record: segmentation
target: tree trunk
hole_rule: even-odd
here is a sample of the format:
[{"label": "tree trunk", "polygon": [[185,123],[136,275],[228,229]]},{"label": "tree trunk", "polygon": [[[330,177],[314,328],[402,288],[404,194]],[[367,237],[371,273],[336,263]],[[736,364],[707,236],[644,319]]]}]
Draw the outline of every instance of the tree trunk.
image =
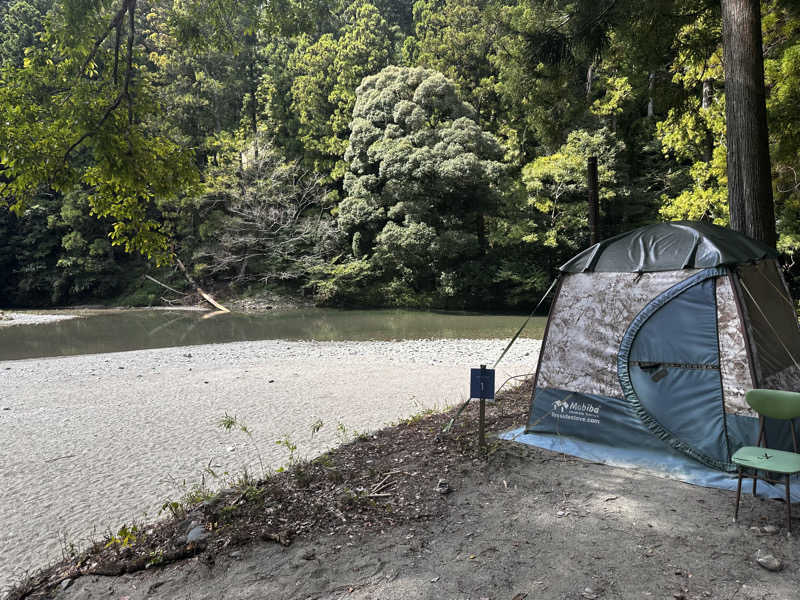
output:
[{"label": "tree trunk", "polygon": [[[704,111],[710,110],[713,99],[713,80],[709,79],[705,79],[703,82],[702,91],[701,109]],[[709,162],[713,159],[714,139],[713,134],[710,128],[707,128],[706,130],[703,154],[703,159],[705,162]]]},{"label": "tree trunk", "polygon": [[599,193],[598,172],[598,164],[596,156],[590,156],[587,161],[588,214],[589,225],[590,229],[590,243],[593,245],[600,241]]},{"label": "tree trunk", "polygon": [[585,90],[587,102],[589,101],[591,96],[594,77],[594,64],[592,61],[589,65],[587,70],[586,79]]},{"label": "tree trunk", "polygon": [[254,157],[257,162],[259,156],[259,150],[258,145],[255,141],[257,137],[258,129],[257,83],[256,74],[256,65],[257,55],[255,34],[246,34],[246,40],[249,50],[248,73],[249,77],[250,111],[250,127],[254,142],[253,146],[254,150]]},{"label": "tree trunk", "polygon": [[774,247],[777,241],[771,180],[763,66],[760,5],[758,0],[721,0],[722,14],[726,104],[728,196],[732,229],[764,242]]}]

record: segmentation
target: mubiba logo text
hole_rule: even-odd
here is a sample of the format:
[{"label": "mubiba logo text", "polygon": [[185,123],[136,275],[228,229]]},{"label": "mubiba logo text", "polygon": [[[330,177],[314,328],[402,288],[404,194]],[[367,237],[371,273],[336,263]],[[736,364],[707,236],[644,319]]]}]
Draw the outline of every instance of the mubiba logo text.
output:
[{"label": "mubiba logo text", "polygon": [[599,418],[600,406],[584,402],[570,401],[560,399],[553,402],[552,409],[552,414],[555,418],[582,422],[594,424],[599,424]]}]

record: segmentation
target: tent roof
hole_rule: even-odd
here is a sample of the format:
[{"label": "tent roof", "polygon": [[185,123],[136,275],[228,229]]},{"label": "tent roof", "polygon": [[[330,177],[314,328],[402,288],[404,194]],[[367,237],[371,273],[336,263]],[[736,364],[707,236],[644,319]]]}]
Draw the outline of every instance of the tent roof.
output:
[{"label": "tent roof", "polygon": [[612,272],[645,272],[677,270],[687,268],[706,268],[747,263],[769,258],[777,258],[777,252],[765,244],[723,227],[692,221],[676,221],[645,226],[600,242],[582,252],[560,267],[560,271],[572,273],[589,271]]}]

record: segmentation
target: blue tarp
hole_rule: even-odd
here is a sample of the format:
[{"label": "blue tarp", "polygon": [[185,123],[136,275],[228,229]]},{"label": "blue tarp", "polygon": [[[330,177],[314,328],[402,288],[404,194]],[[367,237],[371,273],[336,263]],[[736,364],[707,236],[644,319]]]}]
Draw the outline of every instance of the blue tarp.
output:
[{"label": "blue tarp", "polygon": [[[664,478],[673,479],[694,485],[736,491],[737,479],[735,475],[710,468],[674,450],[665,444],[659,448],[653,446],[627,447],[619,447],[596,443],[561,435],[538,433],[525,433],[525,427],[520,427],[500,434],[500,438],[561,453],[612,466],[630,469]],[[785,497],[785,488],[760,481],[758,485],[758,496],[781,499]],[[800,502],[800,479],[793,477],[791,490],[792,502]],[[749,484],[745,489],[750,490]]]}]

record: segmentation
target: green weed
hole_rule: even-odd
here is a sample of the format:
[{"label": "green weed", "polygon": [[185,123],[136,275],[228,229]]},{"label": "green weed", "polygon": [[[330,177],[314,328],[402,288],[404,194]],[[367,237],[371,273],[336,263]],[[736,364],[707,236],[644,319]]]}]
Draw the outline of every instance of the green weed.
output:
[{"label": "green weed", "polygon": [[266,471],[261,453],[253,437],[252,432],[245,423],[237,419],[235,415],[230,415],[227,413],[218,421],[218,426],[227,431],[238,431],[245,435],[247,444],[256,455],[261,469],[261,476],[266,478]]},{"label": "green weed", "polygon": [[104,547],[106,548],[123,549],[132,546],[140,538],[140,529],[134,524],[130,526],[124,525],[115,533],[109,533],[109,538]]}]

